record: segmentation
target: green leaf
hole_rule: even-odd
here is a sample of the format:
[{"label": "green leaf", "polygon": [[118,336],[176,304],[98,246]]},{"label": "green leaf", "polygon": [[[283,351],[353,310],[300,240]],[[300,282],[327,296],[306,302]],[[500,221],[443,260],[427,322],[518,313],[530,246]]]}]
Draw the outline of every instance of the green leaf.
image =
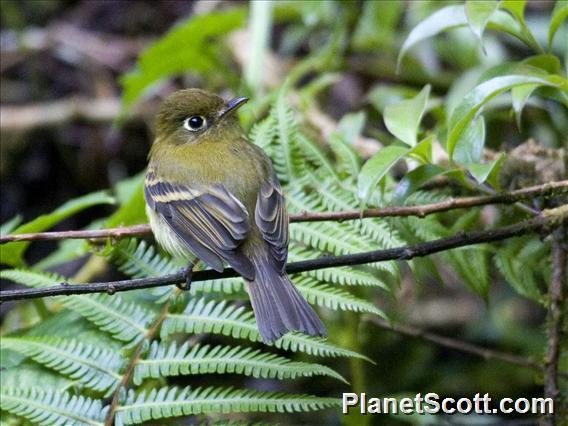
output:
[{"label": "green leaf", "polygon": [[123,112],[127,111],[149,87],[158,81],[187,71],[191,71],[203,74],[225,68],[222,51],[212,42],[212,38],[222,36],[243,25],[246,17],[246,10],[241,8],[224,11],[212,12],[205,14],[193,16],[185,22],[177,26],[164,37],[144,51],[140,56],[135,70],[123,76],[121,80],[124,89],[123,102]]},{"label": "green leaf", "polygon": [[157,389],[152,389],[148,394],[145,390],[136,396],[133,390],[129,391],[125,403],[117,407],[115,421],[117,426],[136,424],[177,416],[185,416],[201,414],[238,412],[243,413],[251,412],[290,413],[301,411],[310,411],[339,406],[340,400],[336,398],[327,398],[305,395],[287,394],[244,389],[222,388],[199,388],[192,390],[188,387],[181,389],[174,387],[164,387]]},{"label": "green leaf", "polygon": [[394,85],[378,84],[371,89],[368,95],[370,103],[382,114],[387,105],[394,103],[399,102],[417,95],[418,91],[413,88],[403,85]]},{"label": "green leaf", "polygon": [[[244,306],[237,307],[224,301],[220,302],[208,301],[202,298],[193,298],[188,304],[182,313],[171,313],[167,314],[160,330],[161,339],[167,339],[170,335],[181,332],[194,334],[211,333],[229,336],[234,338],[247,339],[253,342],[262,341],[252,311],[246,310]],[[354,357],[371,361],[369,358],[355,352],[335,346],[326,339],[314,337],[298,333],[288,333],[274,343],[275,347],[295,352],[300,351],[312,355],[332,357]]]},{"label": "green leaf", "polygon": [[317,364],[292,361],[284,357],[257,349],[235,346],[224,346],[194,345],[190,347],[189,341],[178,347],[175,342],[169,345],[153,341],[147,356],[136,364],[133,377],[134,384],[140,385],[145,378],[161,378],[167,376],[215,374],[241,374],[258,378],[293,379],[301,377],[329,376],[347,383],[343,377],[330,368]]},{"label": "green leaf", "polygon": [[97,391],[104,391],[118,384],[122,377],[118,373],[122,363],[118,353],[108,349],[89,344],[73,339],[25,337],[2,337],[2,346],[16,351],[32,358],[37,362],[62,374],[76,380],[88,388]]},{"label": "green leaf", "polygon": [[[112,334],[116,339],[128,342],[141,340],[145,335],[154,316],[152,312],[135,303],[126,301],[121,295],[92,294],[88,295],[58,296],[59,300],[63,300],[65,306],[75,311],[93,323],[99,328]],[[0,277],[30,287],[38,288],[56,286],[65,281],[64,277],[49,273],[18,269],[0,270]]]},{"label": "green leaf", "polygon": [[102,426],[109,406],[103,407],[101,401],[52,389],[34,388],[7,388],[1,387],[0,405],[1,409],[25,418],[34,424],[44,426],[61,425]]},{"label": "green leaf", "polygon": [[[103,204],[112,204],[116,201],[105,191],[94,192],[66,202],[50,214],[42,215],[31,221],[18,227],[12,231],[13,234],[32,233],[45,231],[58,223],[79,212],[90,207]],[[12,266],[19,266],[23,264],[23,255],[30,243],[29,241],[8,243],[0,246],[0,262]]]},{"label": "green leaf", "polygon": [[457,5],[453,6],[448,6],[437,11],[425,19],[413,28],[405,40],[400,50],[397,61],[397,73],[400,68],[402,60],[410,48],[416,44],[426,39],[436,35],[444,31],[454,28],[466,25],[467,21],[463,5]]},{"label": "green leaf", "polygon": [[349,177],[356,178],[361,168],[361,160],[359,156],[349,143],[344,140],[343,137],[338,134],[332,134],[329,139],[329,145],[335,156],[337,164],[337,169],[339,173],[344,173]]},{"label": "green leaf", "polygon": [[364,111],[360,111],[358,112],[345,114],[341,119],[338,124],[336,131],[344,140],[352,144],[359,137],[360,137],[364,128],[366,120],[366,115]]},{"label": "green leaf", "polygon": [[508,11],[512,13],[519,22],[524,22],[524,12],[526,5],[526,0],[502,0],[500,4],[500,8]]},{"label": "green leaf", "polygon": [[[455,28],[464,26],[468,24],[466,13],[463,5],[451,5],[437,11],[425,19],[419,24],[413,28],[404,42],[399,54],[397,62],[397,70],[399,70],[403,58],[409,50],[416,44],[426,39],[448,30]],[[487,23],[487,27],[508,33],[519,39],[532,48],[540,52],[542,50],[531,34],[526,32],[521,24],[505,11],[499,10],[495,10]]]},{"label": "green leaf", "polygon": [[387,49],[392,48],[396,35],[396,29],[400,19],[401,15],[404,11],[404,3],[399,1],[368,1],[363,3],[363,8],[352,39],[353,48],[357,50],[366,50]]},{"label": "green leaf", "polygon": [[454,149],[454,160],[459,163],[464,164],[480,162],[485,142],[485,121],[483,117],[479,117],[475,119],[466,127],[456,143]]},{"label": "green leaf", "polygon": [[548,45],[549,51],[552,47],[555,35],[562,24],[568,17],[568,2],[564,0],[558,0],[552,12],[552,15],[548,31]]},{"label": "green leaf", "polygon": [[476,180],[480,183],[486,182],[490,183],[493,187],[498,188],[498,174],[501,167],[505,158],[504,153],[500,153],[496,159],[491,162],[487,164],[475,163],[468,164],[467,167],[469,171]]},{"label": "green leaf", "polygon": [[473,33],[474,33],[480,44],[482,44],[482,35],[489,20],[493,14],[499,7],[499,2],[486,0],[482,1],[476,0],[467,0],[465,4],[465,11],[468,23]]},{"label": "green leaf", "polygon": [[532,261],[521,256],[514,246],[508,246],[496,252],[493,259],[496,266],[499,271],[513,288],[516,292],[525,297],[538,302],[542,300],[542,296],[538,285],[538,281],[535,276],[536,266]]},{"label": "green leaf", "polygon": [[4,223],[0,226],[0,235],[3,236],[10,234],[14,229],[20,225],[22,221],[22,217],[20,215],[16,215],[11,219]]},{"label": "green leaf", "polygon": [[408,146],[391,145],[381,150],[365,163],[358,177],[358,196],[362,202],[363,206],[365,206],[372,192],[376,187],[379,182],[397,162],[409,152]]},{"label": "green leaf", "polygon": [[312,161],[315,165],[321,167],[325,169],[329,176],[333,176],[336,180],[340,180],[336,173],[335,166],[331,162],[325,153],[311,140],[299,132],[295,140],[296,143],[304,155],[305,159]]},{"label": "green leaf", "polygon": [[294,281],[299,291],[309,303],[315,304],[326,307],[330,309],[338,310],[371,313],[386,318],[385,314],[373,304],[355,296],[348,292],[342,289],[332,287],[328,285],[319,282],[309,277],[304,276]]},{"label": "green leaf", "polygon": [[419,166],[405,175],[400,181],[395,189],[393,198],[399,204],[406,200],[408,197],[426,183],[435,177],[443,174],[446,170],[436,165],[430,164],[425,164]]},{"label": "green leaf", "polygon": [[147,219],[145,211],[144,186],[144,174],[140,174],[129,180],[127,190],[125,191],[126,187],[121,187],[120,195],[123,200],[119,209],[107,219],[105,226],[109,228],[121,226],[126,226],[144,223],[147,223]]},{"label": "green leaf", "polygon": [[385,107],[383,114],[386,127],[397,138],[411,146],[416,145],[419,125],[426,108],[430,91],[430,85],[426,85],[418,95],[411,99],[405,100],[394,104],[390,104]]},{"label": "green leaf", "polygon": [[455,149],[456,145],[471,122],[485,104],[498,95],[515,87],[527,85],[559,87],[564,86],[568,86],[566,80],[554,76],[546,77],[536,77],[524,75],[510,75],[497,77],[482,83],[474,88],[455,109],[450,117],[447,144],[447,148],[450,158],[453,159]]},{"label": "green leaf", "polygon": [[432,134],[427,136],[409,151],[409,157],[413,158],[422,163],[426,163],[427,164],[432,162],[432,144],[434,140],[434,135]]}]

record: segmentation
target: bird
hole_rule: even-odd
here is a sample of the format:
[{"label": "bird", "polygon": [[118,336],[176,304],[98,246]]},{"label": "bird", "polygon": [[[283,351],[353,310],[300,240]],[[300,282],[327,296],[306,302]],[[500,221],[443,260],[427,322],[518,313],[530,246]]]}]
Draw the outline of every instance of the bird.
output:
[{"label": "bird", "polygon": [[191,88],[174,92],[163,101],[156,115],[155,126],[155,138],[149,152],[144,187],[147,216],[156,241],[167,252],[188,262],[187,274],[189,282],[193,267],[199,259],[215,271],[222,272],[226,263],[240,274],[245,281],[262,341],[272,343],[290,331],[297,331],[313,336],[326,336],[326,328],[314,310],[301,295],[285,271],[289,241],[289,220],[283,191],[270,159],[263,150],[248,140],[235,113],[248,99],[241,96],[228,101],[215,94],[201,89]]}]

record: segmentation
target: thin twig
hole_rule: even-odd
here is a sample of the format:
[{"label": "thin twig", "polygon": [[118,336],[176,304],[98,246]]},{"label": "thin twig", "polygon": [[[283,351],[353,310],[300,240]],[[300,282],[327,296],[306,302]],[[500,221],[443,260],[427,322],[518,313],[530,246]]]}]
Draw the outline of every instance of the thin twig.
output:
[{"label": "thin twig", "polygon": [[[381,318],[369,316],[369,320],[376,325],[384,329],[408,336],[419,338],[437,345],[457,350],[463,352],[478,356],[486,360],[499,360],[507,363],[521,366],[542,372],[542,365],[530,358],[494,350],[457,339],[444,336],[421,329],[410,325],[395,324],[387,321]],[[568,373],[562,375],[568,378]]]},{"label": "thin twig", "polygon": [[113,393],[110,408],[105,419],[104,426],[112,426],[114,422],[115,413],[119,403],[121,390],[122,388],[126,388],[130,381],[136,366],[148,342],[153,340],[156,336],[159,330],[161,324],[169,311],[170,303],[168,302],[163,306],[155,320],[146,333],[144,338],[136,347],[124,374],[122,379]]},{"label": "thin twig", "polygon": [[[332,267],[357,265],[392,260],[408,260],[455,248],[494,241],[498,241],[535,232],[548,233],[555,227],[559,226],[568,221],[568,204],[557,208],[543,211],[542,215],[516,224],[500,228],[473,232],[461,232],[454,236],[404,247],[338,256],[332,256],[292,263],[287,265],[286,270],[290,274]],[[44,288],[30,288],[18,290],[9,290],[0,292],[0,301],[18,300],[63,295],[97,293],[107,293],[112,294],[116,292],[181,283],[185,280],[185,271],[164,276],[119,281],[55,286]],[[198,271],[193,274],[192,282],[239,276],[232,268],[228,268],[221,272],[212,270]]]},{"label": "thin twig", "polygon": [[[331,212],[305,212],[298,214],[290,215],[290,222],[339,221],[378,217],[400,217],[411,216],[424,217],[431,214],[448,211],[455,209],[469,208],[492,204],[511,204],[523,199],[531,198],[536,196],[547,197],[554,195],[568,194],[568,180],[564,180],[526,188],[506,193],[484,196],[449,199],[441,202],[415,206],[394,206],[382,208],[373,208],[362,211],[354,210]],[[17,234],[0,236],[0,244],[18,241],[29,241],[75,239],[101,239],[110,238],[117,239],[127,237],[146,235],[151,232],[149,225],[134,225],[136,226],[96,230],[87,230]]]},{"label": "thin twig", "polygon": [[[121,101],[117,98],[96,98],[71,97],[53,101],[17,106],[0,106],[0,131],[27,131],[41,127],[55,126],[73,120],[84,120],[90,122],[107,122],[116,119],[119,115],[121,108]],[[128,117],[147,117],[151,116],[149,106],[138,106]]]},{"label": "thin twig", "polygon": [[[555,401],[555,405],[560,411],[561,401],[561,396],[558,381],[559,370],[558,370],[561,351],[562,328],[564,323],[565,307],[564,293],[567,281],[567,246],[567,236],[566,227],[561,226],[553,232],[552,255],[552,277],[549,292],[549,302],[547,324],[548,322],[548,345],[544,371],[544,393],[546,398],[551,398]],[[554,413],[543,419],[543,424],[547,426],[554,426],[559,417],[559,413]]]}]

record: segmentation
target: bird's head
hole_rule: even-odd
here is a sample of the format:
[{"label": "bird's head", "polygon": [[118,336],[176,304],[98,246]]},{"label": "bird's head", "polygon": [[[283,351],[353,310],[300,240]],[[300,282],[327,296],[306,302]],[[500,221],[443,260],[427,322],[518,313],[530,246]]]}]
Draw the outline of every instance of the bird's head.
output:
[{"label": "bird's head", "polygon": [[229,135],[229,132],[241,132],[240,124],[234,112],[249,100],[243,96],[225,102],[220,96],[201,89],[192,88],[178,91],[170,95],[162,104],[156,117],[156,137],[155,144],[167,143],[177,145],[197,143],[201,141],[212,141],[221,140]]}]

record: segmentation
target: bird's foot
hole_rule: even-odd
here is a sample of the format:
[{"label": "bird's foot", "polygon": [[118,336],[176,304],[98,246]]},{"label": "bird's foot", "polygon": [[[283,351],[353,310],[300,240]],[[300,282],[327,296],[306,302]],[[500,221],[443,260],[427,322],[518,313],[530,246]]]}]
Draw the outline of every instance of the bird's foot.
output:
[{"label": "bird's foot", "polygon": [[190,262],[190,264],[185,268],[183,270],[184,277],[185,281],[180,283],[176,285],[180,290],[189,291],[191,290],[192,279],[193,269],[196,263],[197,262]]}]

